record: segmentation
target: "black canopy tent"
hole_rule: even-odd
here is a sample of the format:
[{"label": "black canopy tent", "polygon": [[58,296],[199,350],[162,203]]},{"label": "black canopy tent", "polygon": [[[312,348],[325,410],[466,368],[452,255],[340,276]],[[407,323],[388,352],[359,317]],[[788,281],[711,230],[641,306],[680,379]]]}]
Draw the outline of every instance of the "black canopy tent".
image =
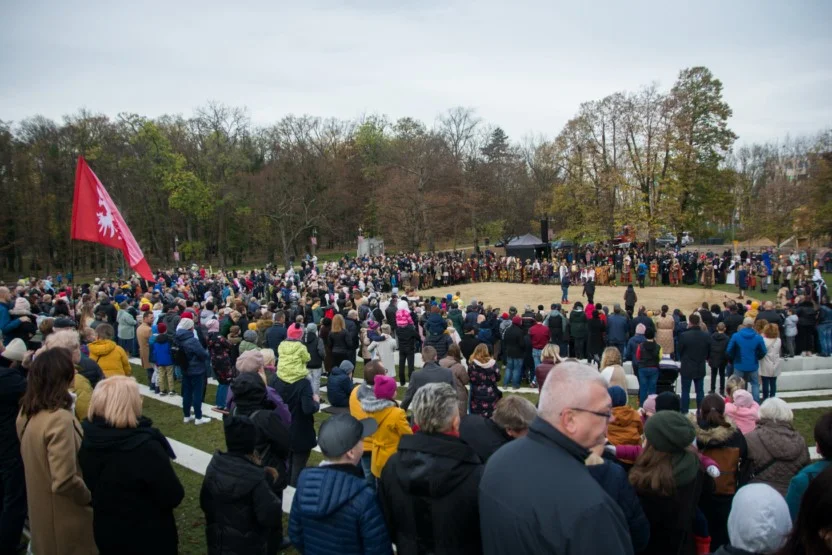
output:
[{"label": "black canopy tent", "polygon": [[543,259],[549,256],[549,245],[532,234],[526,234],[510,241],[506,246],[506,255],[516,257],[522,260],[539,258]]}]

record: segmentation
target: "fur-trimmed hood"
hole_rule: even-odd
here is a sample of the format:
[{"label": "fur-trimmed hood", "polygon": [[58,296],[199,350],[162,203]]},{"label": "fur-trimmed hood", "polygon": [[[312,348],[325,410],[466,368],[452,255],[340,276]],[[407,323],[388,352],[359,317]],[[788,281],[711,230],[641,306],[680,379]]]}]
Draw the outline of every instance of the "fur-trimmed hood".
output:
[{"label": "fur-trimmed hood", "polygon": [[479,367],[485,369],[489,369],[493,368],[496,363],[495,359],[490,359],[488,362],[484,363],[480,363],[479,361],[475,360],[471,360],[471,363],[474,364]]},{"label": "fur-trimmed hood", "polygon": [[688,418],[693,423],[696,433],[697,442],[704,446],[706,445],[715,446],[728,442],[739,430],[731,419],[726,417],[727,426],[721,426],[702,428],[696,417],[696,413],[689,413]]},{"label": "fur-trimmed hood", "polygon": [[372,387],[365,384],[359,386],[356,396],[361,405],[362,410],[367,413],[375,413],[391,406],[395,405],[394,401],[386,399],[378,399],[375,395]]}]

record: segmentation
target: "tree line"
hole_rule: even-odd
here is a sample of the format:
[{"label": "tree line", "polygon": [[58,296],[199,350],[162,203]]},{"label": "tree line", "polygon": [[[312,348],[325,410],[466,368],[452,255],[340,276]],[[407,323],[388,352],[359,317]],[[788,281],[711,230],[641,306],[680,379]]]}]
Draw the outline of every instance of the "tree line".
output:
[{"label": "tree line", "polygon": [[[621,92],[584,104],[554,139],[531,136],[513,142],[501,128],[481,120],[471,108],[449,109],[431,125],[406,117],[393,121],[381,115],[345,120],[289,115],[269,127],[253,125],[244,109],[212,102],[187,117],[170,114],[153,119],[136,114],[120,114],[113,118],[83,110],[56,122],[38,115],[18,122],[0,122],[0,191],[6,208],[0,212],[0,269],[7,273],[103,270],[120,264],[112,250],[69,240],[75,162],[83,154],[109,191],[153,266],[172,264],[175,248],[183,260],[226,266],[290,259],[311,249],[313,237],[319,249],[353,251],[359,226],[365,235],[383,237],[389,249],[412,250],[478,244],[538,230],[535,221],[547,216],[557,237],[582,241],[607,240],[626,223],[650,237],[689,230],[701,236],[732,232],[781,238],[800,232],[818,237],[831,232],[832,133],[781,143],[733,148],[738,136],[727,126],[732,111],[722,97],[722,83],[705,67],[684,68],[669,91],[650,85],[636,92]],[[786,171],[788,164],[800,165],[800,173]]]}]

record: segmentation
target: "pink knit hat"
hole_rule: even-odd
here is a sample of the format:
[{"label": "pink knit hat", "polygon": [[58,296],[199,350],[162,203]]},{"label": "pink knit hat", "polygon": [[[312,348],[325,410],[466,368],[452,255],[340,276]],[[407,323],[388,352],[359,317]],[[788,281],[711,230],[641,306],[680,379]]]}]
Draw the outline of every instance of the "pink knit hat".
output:
[{"label": "pink knit hat", "polygon": [[386,399],[391,400],[395,399],[397,388],[395,379],[384,375],[375,375],[373,391],[375,395],[378,399]]},{"label": "pink knit hat", "polygon": [[299,324],[294,322],[287,331],[287,338],[291,340],[300,340],[303,336],[304,328]]}]

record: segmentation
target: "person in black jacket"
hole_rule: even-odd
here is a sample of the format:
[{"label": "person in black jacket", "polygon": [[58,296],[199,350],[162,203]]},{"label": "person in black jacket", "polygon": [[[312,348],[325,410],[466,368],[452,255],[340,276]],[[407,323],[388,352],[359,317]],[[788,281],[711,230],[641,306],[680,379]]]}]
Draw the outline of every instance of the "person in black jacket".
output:
[{"label": "person in black jacket", "polygon": [[631,555],[633,551],[627,520],[621,509],[591,476],[584,465],[590,448],[604,443],[612,406],[606,383],[595,368],[577,362],[565,361],[551,370],[542,388],[537,418],[532,423],[526,436],[504,445],[489,459],[479,487],[479,513],[481,522],[482,550],[485,555],[501,555],[507,553],[577,553],[615,555]]},{"label": "person in black jacket", "polygon": [[[407,382],[412,376],[414,372],[416,345],[419,338],[410,313],[406,310],[401,310],[396,313],[395,320],[395,334],[398,339],[399,354],[398,375],[400,384],[403,388]],[[407,377],[405,374],[405,361],[407,364]]]},{"label": "person in black jacket", "polygon": [[258,433],[256,425],[248,418],[243,416],[232,416],[225,421],[225,435],[228,453],[216,452],[208,466],[200,493],[200,506],[205,515],[208,555],[230,555],[265,554],[272,529],[279,520],[282,513],[282,502],[272,489],[280,477],[275,469],[262,467],[255,454]]},{"label": "person in black jacket", "polygon": [[458,437],[471,446],[484,463],[502,446],[512,440],[527,435],[529,426],[536,416],[536,408],[530,401],[518,395],[512,395],[501,398],[496,404],[493,415],[489,418],[474,414],[465,415],[461,420]]},{"label": "person in black jacket", "polygon": [[608,459],[603,452],[603,446],[599,446],[593,448],[585,463],[590,474],[604,490],[619,506],[624,513],[626,517],[634,552],[640,553],[646,548],[650,537],[650,523],[645,515],[640,502],[633,488],[628,481],[627,473],[614,457]]},{"label": "person in black jacket", "polygon": [[22,348],[19,352],[3,351],[0,342],[0,484],[2,484],[2,499],[0,499],[0,553],[16,553],[18,548],[27,512],[27,507],[24,470],[15,423],[20,407],[20,401],[27,387],[24,369],[20,366],[26,353]]},{"label": "person in black jacket", "polygon": [[700,316],[696,311],[688,315],[688,329],[681,333],[678,340],[678,350],[681,362],[680,371],[682,391],[681,396],[681,405],[686,413],[689,406],[691,382],[695,386],[697,409],[701,406],[704,395],[704,379],[706,372],[706,362],[709,358],[710,354],[711,339],[707,332],[703,331],[700,327]]},{"label": "person in black jacket", "polygon": [[287,335],[287,330],[285,324],[285,314],[281,311],[276,314],[274,323],[266,329],[265,334],[264,333],[267,347],[273,350],[275,354],[275,357],[278,357],[278,350],[280,343],[286,339]]},{"label": "person in black jacket", "polygon": [[320,410],[320,397],[313,393],[310,382],[306,377],[305,367],[301,367],[299,372],[292,368],[279,368],[274,383],[275,390],[287,405],[291,414],[290,437],[291,457],[289,486],[296,486],[297,480],[301,471],[307,464],[311,451],[317,445],[314,423],[314,414]]},{"label": "person in black jacket", "polygon": [[477,508],[477,492],[483,468],[481,461],[470,446],[457,437],[460,424],[457,395],[453,386],[443,383],[432,383],[421,388],[415,396],[413,408],[414,422],[419,428],[418,433],[401,437],[397,452],[384,465],[379,484],[379,497],[388,530],[399,555],[414,555],[426,553],[461,554],[481,554],[483,546],[480,542],[480,520]]},{"label": "person in black jacket", "polygon": [[711,371],[711,382],[710,393],[714,393],[716,390],[717,375],[719,378],[719,394],[724,396],[725,392],[725,377],[727,362],[727,356],[726,351],[729,339],[725,332],[726,328],[725,323],[721,322],[716,325],[716,332],[712,334],[711,340],[709,364]]},{"label": "person in black jacket", "polygon": [[647,420],[645,427],[647,445],[630,471],[629,480],[637,492],[641,506],[650,524],[649,544],[641,553],[649,555],[693,555],[697,553],[694,537],[694,523],[698,505],[707,500],[713,484],[702,468],[691,445],[695,435],[694,426],[677,411],[664,410],[658,412]]},{"label": "person in black jacket", "polygon": [[352,338],[348,330],[345,320],[341,315],[338,314],[333,317],[331,329],[327,338],[327,342],[332,354],[332,361],[333,367],[339,366],[342,361],[346,360],[350,360],[350,353],[354,358],[357,344],[352,342]]},{"label": "person in black jacket", "polygon": [[477,331],[475,327],[467,323],[463,325],[463,334],[459,344],[460,350],[463,357],[467,362],[474,350],[481,342],[476,335]]},{"label": "person in black jacket", "polygon": [[355,367],[357,352],[357,348],[360,343],[359,337],[360,333],[360,325],[358,321],[358,311],[354,310],[349,310],[345,319],[345,324],[347,333],[350,339],[351,348],[347,358]]},{"label": "person in black jacket", "polygon": [[166,554],[175,555],[178,551],[178,537],[173,511],[184,499],[184,490],[170,462],[175,456],[167,440],[158,429],[153,428],[150,420],[141,416],[141,398],[136,381],[126,376],[114,376],[101,382],[93,392],[90,404],[89,419],[82,422],[84,435],[78,457],[84,480],[92,497],[94,539],[101,555],[114,554]]},{"label": "person in black jacket", "polygon": [[323,340],[318,336],[316,323],[307,323],[305,334],[302,340],[310,355],[310,359],[306,366],[314,394],[319,394],[320,386],[320,381],[322,374],[326,352]]},{"label": "person in black jacket", "polygon": [[526,348],[525,335],[522,328],[522,318],[519,316],[514,316],[511,321],[511,325],[506,328],[503,334],[502,341],[502,349],[506,356],[506,371],[504,379],[504,387],[508,387],[510,383],[514,389],[519,389],[520,384],[523,372],[523,367]]},{"label": "person in black jacket", "polygon": [[[254,451],[263,466],[273,468],[277,471],[278,477],[272,485],[272,490],[282,499],[282,493],[289,481],[290,437],[289,430],[273,410],[273,405],[268,399],[266,385],[258,373],[242,373],[233,382],[235,404],[233,416],[247,416],[257,427],[257,440]],[[283,541],[282,511],[270,532],[268,544],[268,553],[276,553],[278,549],[288,547],[288,541]]]}]

